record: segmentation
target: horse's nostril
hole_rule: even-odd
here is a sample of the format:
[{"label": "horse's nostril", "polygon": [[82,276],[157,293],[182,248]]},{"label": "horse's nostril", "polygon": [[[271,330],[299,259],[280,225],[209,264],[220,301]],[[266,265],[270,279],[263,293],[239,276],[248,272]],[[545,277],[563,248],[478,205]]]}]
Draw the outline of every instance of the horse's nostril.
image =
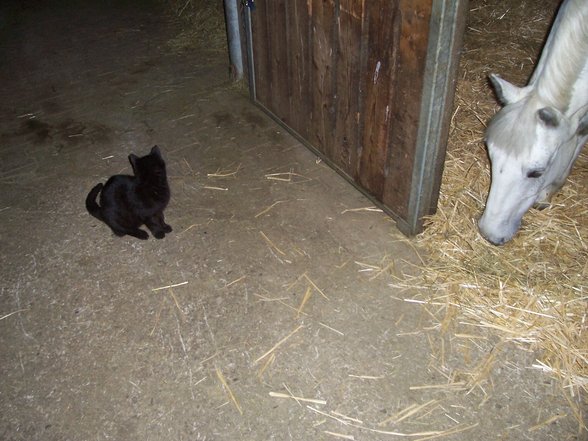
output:
[{"label": "horse's nostril", "polygon": [[550,206],[551,205],[547,202],[538,202],[534,204],[533,207],[534,208],[540,211],[544,210]]},{"label": "horse's nostril", "polygon": [[490,243],[496,246],[501,246],[505,244],[507,240],[505,239],[507,238],[501,238],[496,241],[490,240],[489,241]]},{"label": "horse's nostril", "polygon": [[491,244],[495,246],[499,246],[503,245],[506,241],[504,238],[496,239],[490,238],[484,235],[483,234],[484,239]]},{"label": "horse's nostril", "polygon": [[493,245],[498,246],[504,245],[508,240],[508,238],[506,237],[495,238],[491,237],[483,232],[481,229],[480,232],[483,238],[488,242]]}]

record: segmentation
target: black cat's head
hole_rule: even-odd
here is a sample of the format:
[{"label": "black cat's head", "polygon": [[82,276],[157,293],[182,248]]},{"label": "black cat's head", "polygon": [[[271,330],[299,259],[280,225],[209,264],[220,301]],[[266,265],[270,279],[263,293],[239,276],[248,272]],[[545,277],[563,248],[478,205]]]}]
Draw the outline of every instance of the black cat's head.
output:
[{"label": "black cat's head", "polygon": [[139,157],[131,153],[128,158],[132,166],[135,176],[140,177],[152,176],[154,175],[165,178],[166,175],[165,164],[159,148],[156,144],[151,150],[149,154],[142,157]]}]

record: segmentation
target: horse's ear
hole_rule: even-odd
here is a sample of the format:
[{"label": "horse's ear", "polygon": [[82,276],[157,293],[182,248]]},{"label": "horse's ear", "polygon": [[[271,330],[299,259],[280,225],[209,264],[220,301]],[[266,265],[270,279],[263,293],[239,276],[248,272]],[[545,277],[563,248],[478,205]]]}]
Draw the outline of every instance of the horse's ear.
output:
[{"label": "horse's ear", "polygon": [[503,105],[505,105],[516,102],[523,98],[526,94],[525,88],[521,88],[514,85],[503,79],[499,76],[495,74],[490,74],[489,79],[499,101]]},{"label": "horse's ear", "polygon": [[578,137],[583,137],[587,135],[588,135],[588,113],[587,113],[580,119],[579,124],[576,132]]},{"label": "horse's ear", "polygon": [[547,127],[555,128],[559,126],[561,120],[561,116],[560,112],[556,109],[552,107],[545,107],[537,110],[537,115],[540,121]]}]

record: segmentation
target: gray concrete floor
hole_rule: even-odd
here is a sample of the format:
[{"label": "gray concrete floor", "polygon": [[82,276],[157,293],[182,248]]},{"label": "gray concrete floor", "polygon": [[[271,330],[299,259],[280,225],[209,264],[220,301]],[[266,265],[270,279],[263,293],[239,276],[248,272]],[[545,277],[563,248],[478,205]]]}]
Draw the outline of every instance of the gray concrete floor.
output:
[{"label": "gray concrete floor", "polygon": [[[419,258],[387,217],[375,211],[352,211],[372,204],[250,103],[245,93],[229,84],[226,54],[187,48],[178,52],[168,44],[181,30],[157,6],[139,8],[126,1],[122,6],[18,7],[18,15],[4,15],[0,36],[0,242],[1,246],[0,347],[0,440],[362,440],[425,439],[445,430],[460,432],[441,439],[458,440],[578,440],[577,427],[556,384],[530,368],[534,355],[506,351],[484,387],[467,394],[462,388],[439,387],[460,370],[463,358],[458,349],[442,363],[433,356],[439,344],[438,325],[419,306],[401,301],[412,293],[394,291],[389,285],[392,278],[415,270]],[[128,153],[145,154],[154,143],[160,145],[167,160],[173,197],[165,216],[175,230],[162,241],[114,237],[108,228],[86,213],[83,200],[91,187],[116,173],[130,173]],[[402,422],[379,424],[409,406],[428,405]],[[476,358],[492,348],[489,339],[468,349]],[[270,396],[270,392],[296,395],[316,402]],[[538,430],[529,429],[555,415],[563,416]]]}]

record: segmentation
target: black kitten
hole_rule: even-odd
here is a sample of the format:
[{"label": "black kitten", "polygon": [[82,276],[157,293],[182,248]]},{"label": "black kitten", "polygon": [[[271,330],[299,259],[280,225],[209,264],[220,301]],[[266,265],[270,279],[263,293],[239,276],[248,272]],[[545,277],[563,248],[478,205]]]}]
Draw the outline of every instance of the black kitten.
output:
[{"label": "black kitten", "polygon": [[[105,185],[100,183],[91,190],[86,199],[86,208],[91,215],[106,223],[117,236],[129,235],[145,240],[149,238],[148,233],[138,227],[144,224],[152,233],[155,238],[160,239],[164,238],[165,234],[171,232],[172,228],[164,222],[163,212],[170,199],[170,191],[167,179],[165,163],[161,155],[159,147],[154,146],[148,155],[141,157],[132,154],[128,157],[133,169],[135,176],[123,175],[116,175],[109,178]],[[96,202],[96,198],[100,192],[100,206]]]}]

